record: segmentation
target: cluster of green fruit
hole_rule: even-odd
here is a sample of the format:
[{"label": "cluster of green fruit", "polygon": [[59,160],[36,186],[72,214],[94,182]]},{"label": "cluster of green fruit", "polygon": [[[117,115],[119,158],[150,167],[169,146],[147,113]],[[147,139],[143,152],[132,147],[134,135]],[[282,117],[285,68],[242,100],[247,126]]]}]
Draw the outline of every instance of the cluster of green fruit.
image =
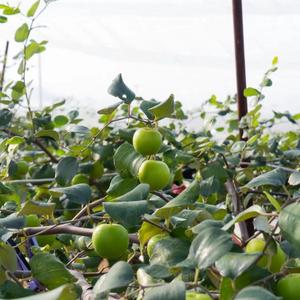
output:
[{"label": "cluster of green fruit", "polygon": [[[296,300],[300,299],[300,273],[293,273],[285,276],[277,282],[276,291],[279,296],[283,297],[284,300]],[[260,268],[266,268],[272,273],[279,273],[285,263],[287,258],[285,253],[282,249],[279,244],[276,244],[276,252],[271,256],[267,256],[265,253],[260,259],[257,264]],[[258,238],[253,239],[247,244],[245,249],[246,253],[260,253],[264,251],[266,244],[265,240]]]},{"label": "cluster of green fruit", "polygon": [[[138,173],[138,177],[140,182],[149,184],[151,190],[159,190],[165,188],[169,184],[171,176],[169,168],[167,164],[161,161],[150,159],[143,162],[140,167]],[[160,149],[162,145],[162,137],[160,133],[157,129],[145,127],[139,129],[134,133],[133,140],[133,145],[135,150],[139,153],[144,156],[152,156],[156,154]]]}]

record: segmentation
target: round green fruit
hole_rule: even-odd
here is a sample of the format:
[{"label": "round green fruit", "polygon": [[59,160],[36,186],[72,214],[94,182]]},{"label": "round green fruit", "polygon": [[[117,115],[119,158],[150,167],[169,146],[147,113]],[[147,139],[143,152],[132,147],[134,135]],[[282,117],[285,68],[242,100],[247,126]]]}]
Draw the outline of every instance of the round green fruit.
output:
[{"label": "round green fruit", "polygon": [[150,160],[148,160],[143,162],[139,169],[138,176],[140,182],[149,184],[151,190],[158,190],[162,189],[168,185],[170,178],[170,171],[168,167],[164,162],[160,161]]},{"label": "round green fruit", "polygon": [[[267,255],[264,255],[258,262],[258,266],[264,268],[268,267],[269,271],[273,273],[276,273],[280,271],[286,259],[286,256],[284,252],[281,248],[279,244],[276,244],[277,249],[275,254],[273,255],[272,256],[270,261],[268,261],[268,259]],[[257,238],[258,239],[253,239],[247,244],[246,249],[246,253],[253,253],[262,252],[266,244],[266,243],[263,239]]]},{"label": "round green fruit", "polygon": [[136,131],[133,136],[133,145],[135,150],[139,153],[145,156],[148,155],[156,154],[159,150],[161,146],[162,142],[162,137],[159,131],[156,129],[145,127],[146,128],[141,128]]},{"label": "round green fruit", "polygon": [[22,160],[20,161],[19,161],[15,164],[17,164],[17,174],[20,175],[24,175],[28,172],[29,168],[29,166],[27,162]]},{"label": "round green fruit", "polygon": [[101,257],[113,260],[119,259],[121,257],[126,253],[129,243],[129,238],[127,230],[122,226],[118,224],[101,224],[96,227],[93,232],[92,239],[92,243],[96,251]]},{"label": "round green fruit", "polygon": [[94,162],[91,168],[90,173],[90,177],[93,179],[99,179],[103,176],[104,172],[104,168],[102,163],[101,160],[96,160],[98,161]]},{"label": "round green fruit", "polygon": [[201,293],[191,292],[186,292],[186,298],[184,299],[189,300],[212,300],[212,299],[209,295]]},{"label": "round green fruit", "polygon": [[163,239],[170,238],[170,236],[166,233],[163,233],[155,235],[149,239],[147,246],[147,253],[150,258],[153,252],[153,250],[158,241],[162,240]]},{"label": "round green fruit", "polygon": [[89,177],[85,174],[80,173],[80,174],[75,175],[72,180],[71,183],[72,185],[81,184],[89,184]]},{"label": "round green fruit", "polygon": [[276,253],[272,256],[271,261],[269,268],[270,272],[275,273],[279,272],[284,264],[286,260],[286,255],[285,253],[280,246],[280,245],[277,244],[277,249]]},{"label": "round green fruit", "polygon": [[[259,238],[255,238],[255,239],[250,240],[246,246],[245,251],[249,254],[262,252],[263,251],[265,246],[265,242],[264,240]],[[258,262],[257,265],[262,268],[265,268],[267,265],[267,258],[265,254]]]},{"label": "round green fruit", "polygon": [[298,300],[300,295],[300,274],[298,273],[292,273],[294,274],[289,274],[283,278],[278,281],[277,286],[277,294],[283,298],[283,300]]}]

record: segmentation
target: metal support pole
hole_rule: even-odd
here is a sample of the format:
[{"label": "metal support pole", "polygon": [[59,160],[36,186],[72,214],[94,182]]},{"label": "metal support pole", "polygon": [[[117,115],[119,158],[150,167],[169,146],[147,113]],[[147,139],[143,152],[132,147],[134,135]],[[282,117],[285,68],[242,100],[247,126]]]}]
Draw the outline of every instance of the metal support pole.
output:
[{"label": "metal support pole", "polygon": [[[248,113],[248,109],[247,100],[244,94],[244,90],[246,87],[246,78],[245,57],[244,42],[243,25],[243,21],[242,0],[232,0],[233,16],[234,36],[235,56],[236,72],[237,94],[237,102],[238,116],[239,120]],[[244,225],[246,225],[247,232],[249,237],[253,235],[255,231],[253,223],[253,219],[249,219],[245,221],[245,223],[240,225],[244,228]],[[240,140],[247,140],[247,138],[243,138],[243,131],[244,130],[240,129]],[[251,200],[249,204],[251,206]]]},{"label": "metal support pole", "polygon": [[[244,95],[244,90],[246,87],[246,80],[245,63],[244,44],[243,23],[242,0],[232,0],[233,16],[234,34],[235,56],[236,72],[237,94],[237,100],[238,116],[239,120],[246,115],[248,110],[246,97]],[[240,137],[242,140],[243,133],[240,129]]]}]

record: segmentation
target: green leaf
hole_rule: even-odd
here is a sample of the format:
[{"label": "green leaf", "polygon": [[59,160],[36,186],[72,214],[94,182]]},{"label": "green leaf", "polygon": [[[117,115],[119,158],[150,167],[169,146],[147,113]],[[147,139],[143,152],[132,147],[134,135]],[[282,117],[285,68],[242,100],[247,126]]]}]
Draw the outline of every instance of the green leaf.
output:
[{"label": "green leaf", "polygon": [[97,113],[100,114],[109,115],[113,113],[122,103],[123,102],[117,102],[117,103],[105,108],[98,110]]},{"label": "green leaf", "polygon": [[28,289],[25,289],[21,286],[11,281],[7,280],[0,286],[0,299],[12,299],[19,298],[24,299],[24,296],[30,296],[35,294],[32,290]]},{"label": "green leaf", "polygon": [[139,169],[141,165],[145,160],[145,158],[141,155],[136,152],[135,151],[132,145],[126,142],[125,142],[117,149],[115,153],[113,158],[115,167],[119,174],[123,177],[136,177],[138,173]]},{"label": "green leaf", "polygon": [[299,185],[300,183],[300,172],[298,171],[293,172],[290,176],[289,175],[288,183],[293,186]]},{"label": "green leaf", "polygon": [[39,6],[40,2],[40,0],[39,0],[35,2],[34,2],[27,12],[27,17],[33,17],[35,14]]},{"label": "green leaf", "polygon": [[222,277],[220,287],[220,296],[219,300],[229,300],[233,299],[233,297],[235,293],[232,282],[230,278]]},{"label": "green leaf", "polygon": [[200,187],[199,182],[198,180],[194,180],[183,192],[176,197],[161,208],[160,207],[157,211],[156,209],[155,215],[162,218],[169,218],[174,215],[181,211],[182,209],[187,207],[190,205],[194,204],[198,199],[200,192]]},{"label": "green leaf", "polygon": [[8,18],[4,16],[0,16],[0,23],[6,23],[8,19],[6,19]]},{"label": "green leaf", "polygon": [[168,267],[173,267],[185,259],[188,254],[189,250],[189,242],[176,238],[166,238],[158,241],[154,246],[152,254],[150,258],[150,265],[160,265]]},{"label": "green leaf", "polygon": [[[79,289],[76,285],[72,284],[66,284],[50,291],[44,292],[42,294],[42,299],[45,300],[73,300],[78,299],[79,295],[78,290],[79,292]],[[35,295],[25,297],[17,298],[19,300],[39,300],[41,299],[41,295],[40,293]]]},{"label": "green leaf", "polygon": [[54,118],[54,123],[55,127],[60,128],[58,127],[63,127],[65,125],[69,122],[69,120],[66,116],[62,115],[59,115]]},{"label": "green leaf", "polygon": [[220,188],[220,183],[218,179],[214,176],[213,176],[211,177],[210,177],[201,181],[200,184],[200,194],[205,197],[207,197],[213,194],[218,192]]},{"label": "green leaf", "polygon": [[28,215],[33,214],[47,216],[51,217],[53,215],[55,207],[55,203],[48,203],[37,201],[31,200],[29,200],[25,202],[21,209],[18,213],[18,215]]},{"label": "green leaf", "polygon": [[1,5],[0,9],[1,7],[3,10],[3,14],[8,15],[14,15],[20,13],[20,9],[17,7],[11,7],[7,5]]},{"label": "green leaf", "polygon": [[53,188],[48,191],[52,192],[64,194],[65,194],[70,201],[79,204],[87,204],[91,199],[92,192],[90,186],[87,184],[76,184],[78,185],[73,185],[68,187],[58,188]]},{"label": "green leaf", "polygon": [[282,209],[282,210],[279,216],[279,226],[283,237],[289,242],[296,248],[300,251],[300,204],[298,203],[293,203]]},{"label": "green leaf", "polygon": [[28,23],[25,23],[19,27],[16,31],[15,36],[15,41],[18,42],[23,42],[28,38],[29,34],[29,28],[27,24]]},{"label": "green leaf", "polygon": [[244,95],[245,97],[258,96],[261,94],[257,89],[249,87],[249,88],[244,89]]},{"label": "green leaf", "polygon": [[24,143],[26,141],[24,137],[16,136],[13,137],[7,140],[5,144],[8,145],[18,145]]},{"label": "green leaf", "polygon": [[46,50],[46,47],[44,46],[46,43],[46,41],[44,42],[39,43],[35,41],[32,40],[28,46],[26,46],[25,51],[25,59],[28,60],[34,55],[38,53],[40,53]]},{"label": "green leaf", "polygon": [[122,195],[118,197],[113,200],[115,202],[120,202],[135,201],[146,200],[148,197],[150,189],[150,186],[147,184],[139,184],[133,189],[127,193]]},{"label": "green leaf", "polygon": [[258,187],[263,185],[280,186],[285,185],[287,178],[287,173],[280,168],[278,168],[273,170],[266,173],[260,175],[252,179],[245,187],[249,188],[253,188]]},{"label": "green leaf", "polygon": [[6,109],[1,109],[0,112],[0,127],[4,127],[8,125],[10,122],[13,116],[12,112],[10,110]]},{"label": "green leaf", "polygon": [[272,65],[277,65],[278,63],[278,56],[275,56],[272,61]]},{"label": "green leaf", "polygon": [[171,117],[175,109],[174,96],[172,93],[167,100],[152,107],[147,110],[152,113],[155,117],[156,120],[159,120],[164,118]]},{"label": "green leaf", "polygon": [[153,120],[155,118],[154,114],[150,111],[148,110],[155,106],[159,104],[159,102],[155,100],[151,100],[149,101],[143,100],[145,101],[142,101],[140,105],[140,109],[144,112],[148,119]]},{"label": "green leaf", "polygon": [[227,231],[228,230],[236,223],[244,221],[248,219],[253,218],[257,216],[261,215],[265,213],[265,211],[261,206],[257,205],[254,205],[246,209],[240,213],[234,218],[223,226],[223,230]]},{"label": "green leaf", "polygon": [[78,165],[77,161],[75,157],[66,157],[62,159],[61,159],[57,165],[55,173],[55,178],[58,184],[63,185],[63,186],[69,183],[76,174],[78,169]]},{"label": "green leaf", "polygon": [[[162,229],[147,222],[143,222],[138,232],[138,236],[141,246],[144,246],[152,236],[165,232]],[[159,220],[153,220],[151,219],[152,222],[157,223],[159,224]]]},{"label": "green leaf", "polygon": [[256,260],[260,255],[260,253],[255,254],[237,253],[233,252],[229,252],[222,257],[217,261],[216,262],[216,267],[220,273],[223,277],[228,277],[232,279],[235,279],[248,269],[250,267],[251,267]]},{"label": "green leaf", "polygon": [[207,226],[195,237],[191,244],[187,261],[192,262],[193,266],[203,270],[207,268],[213,264],[223,256],[230,251],[233,245],[230,234],[224,231],[216,226]]},{"label": "green leaf", "polygon": [[75,279],[73,276],[61,261],[58,260],[54,255],[46,253],[40,253],[35,255],[34,255],[30,262],[30,265],[33,277],[39,281],[45,286],[49,289],[53,289],[58,287],[66,283],[71,283],[75,281]]},{"label": "green leaf", "polygon": [[104,279],[100,278],[96,283],[93,289],[93,290],[96,295],[96,296],[109,291],[120,288],[125,287],[131,282],[134,280],[134,274],[132,268],[129,263],[122,261],[120,261],[115,264],[112,267],[107,274],[106,274]]},{"label": "green leaf", "polygon": [[25,223],[25,218],[22,216],[18,216],[14,213],[9,215],[7,217],[1,218],[0,219],[0,227],[4,227],[12,229],[20,229],[24,227]]},{"label": "green leaf", "polygon": [[7,244],[2,241],[0,241],[0,263],[2,267],[11,272],[15,272],[17,269],[17,256],[15,251],[13,247]]},{"label": "green leaf", "polygon": [[[124,178],[118,175],[111,180],[110,185],[107,191],[106,191],[110,198],[114,198],[122,195],[128,192],[129,192],[137,186],[138,182],[139,181],[135,178]],[[142,200],[144,199],[140,199],[138,200]]]},{"label": "green leaf", "polygon": [[134,226],[139,224],[141,220],[141,216],[147,212],[148,210],[148,206],[147,201],[141,200],[143,201],[125,202],[105,202],[104,204],[104,208],[106,212],[110,215],[113,220],[118,222],[128,228],[134,227]]},{"label": "green leaf", "polygon": [[53,140],[58,141],[59,139],[59,135],[56,131],[52,130],[39,130],[41,131],[37,132],[35,136],[39,138],[39,137],[43,137],[52,138]]},{"label": "green leaf", "polygon": [[270,194],[266,191],[264,191],[264,193],[269,201],[274,207],[277,211],[278,212],[282,211],[281,210],[281,206],[279,202]]},{"label": "green leaf", "polygon": [[129,104],[135,99],[135,93],[126,86],[122,78],[122,76],[120,73],[113,81],[109,87],[108,89],[108,93],[115,97],[117,97],[123,101],[124,103]]},{"label": "green leaf", "polygon": [[235,300],[279,300],[283,298],[279,297],[278,297],[273,294],[269,291],[261,287],[255,286],[250,286],[245,288],[238,293],[234,299]]},{"label": "green leaf", "polygon": [[170,283],[162,286],[156,287],[149,289],[147,289],[145,295],[144,300],[184,300],[186,299],[185,292],[185,285],[183,281],[175,280]]}]

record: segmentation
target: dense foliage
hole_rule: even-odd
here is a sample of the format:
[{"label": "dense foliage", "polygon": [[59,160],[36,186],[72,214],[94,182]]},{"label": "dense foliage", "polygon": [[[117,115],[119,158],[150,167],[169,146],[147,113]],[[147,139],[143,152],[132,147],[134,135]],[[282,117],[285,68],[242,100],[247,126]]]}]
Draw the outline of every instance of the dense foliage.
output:
[{"label": "dense foliage", "polygon": [[[258,89],[246,88],[245,95],[251,104],[249,113],[238,123],[235,96],[222,101],[212,96],[197,113],[199,123],[198,130],[188,131],[186,124],[191,115],[184,113],[181,103],[171,94],[166,101],[148,100],[136,96],[118,74],[107,91],[117,99],[114,105],[99,110],[99,123],[91,128],[82,125],[79,111],[67,111],[65,100],[37,110],[31,107],[31,86],[27,81],[28,63],[33,56],[45,50],[46,42],[33,40],[37,19],[51,1],[37,1],[25,12],[6,4],[0,4],[0,23],[6,23],[12,16],[26,19],[15,32],[15,41],[20,44],[21,50],[15,58],[19,65],[16,77],[1,86],[0,133],[1,168],[0,175],[0,299],[41,299],[41,292],[44,299],[143,299],[147,300],[220,299],[296,299],[300,293],[299,276],[300,241],[299,168],[300,155],[299,132],[271,130],[285,119],[298,130],[300,114],[273,112],[272,118],[262,119],[263,88],[273,85],[270,76],[277,68],[277,57],[273,60],[271,68],[266,72]],[[140,128],[153,128],[156,146],[148,153],[145,146],[153,137],[138,136],[132,146],[133,135]],[[18,109],[25,106],[27,114],[21,114]],[[152,172],[150,177],[145,175],[148,169]],[[241,128],[244,136],[240,140]]]}]

